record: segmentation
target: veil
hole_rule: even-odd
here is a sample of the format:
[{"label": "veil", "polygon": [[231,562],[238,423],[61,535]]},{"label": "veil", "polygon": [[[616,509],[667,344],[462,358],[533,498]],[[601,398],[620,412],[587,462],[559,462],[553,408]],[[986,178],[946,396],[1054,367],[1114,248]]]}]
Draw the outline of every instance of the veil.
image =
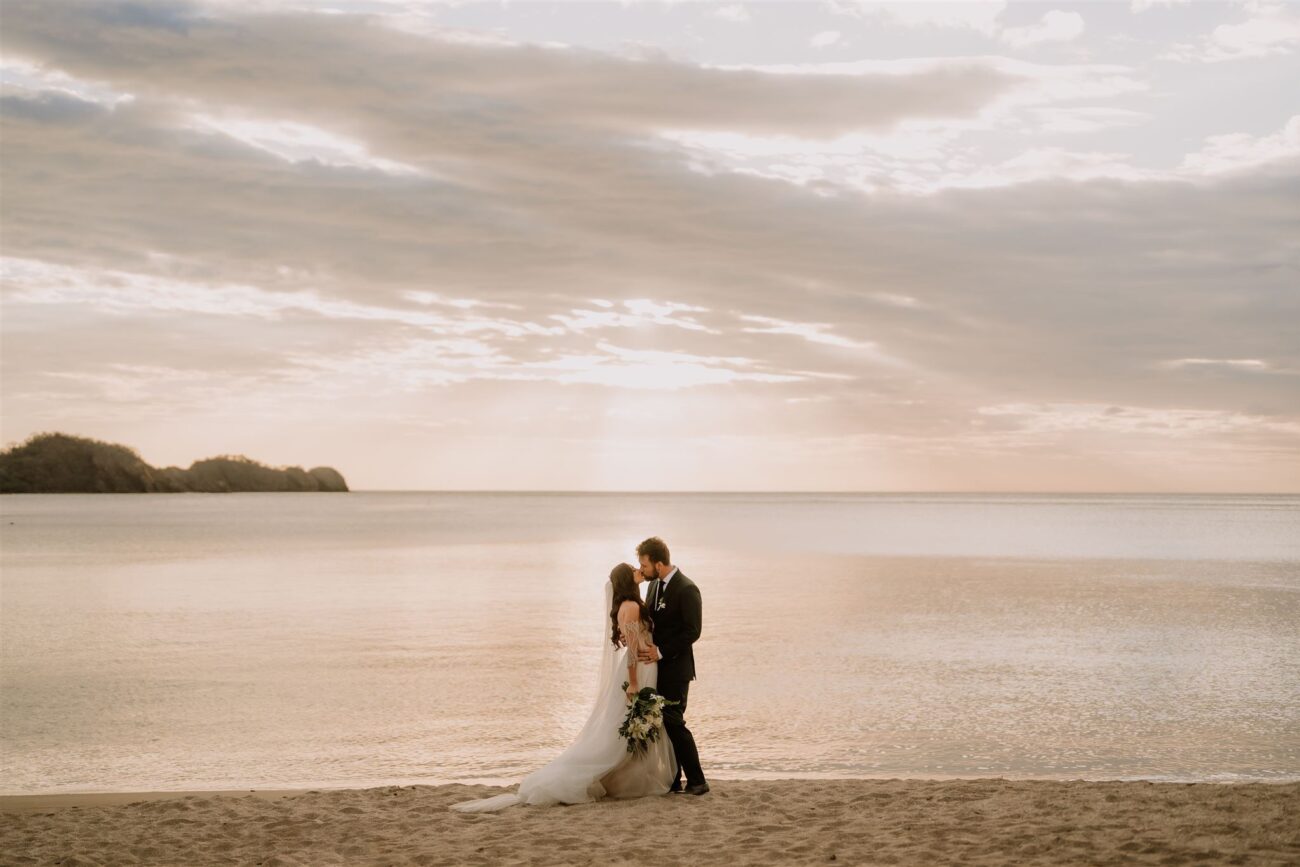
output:
[{"label": "veil", "polygon": [[604,586],[604,605],[601,621],[602,625],[599,658],[598,686],[592,706],[597,707],[605,699],[613,685],[616,650],[611,640],[611,613],[613,597],[613,588],[612,581],[607,581]]},{"label": "veil", "polygon": [[548,764],[530,774],[520,783],[518,792],[452,804],[450,809],[462,812],[488,812],[503,809],[521,803],[539,804],[576,803],[602,796],[604,792],[598,781],[602,775],[617,764],[625,754],[624,742],[617,732],[625,707],[621,684],[615,682],[620,665],[620,648],[616,648],[611,640],[612,581],[604,584],[604,606],[602,610],[597,688],[588,718],[570,746]]}]

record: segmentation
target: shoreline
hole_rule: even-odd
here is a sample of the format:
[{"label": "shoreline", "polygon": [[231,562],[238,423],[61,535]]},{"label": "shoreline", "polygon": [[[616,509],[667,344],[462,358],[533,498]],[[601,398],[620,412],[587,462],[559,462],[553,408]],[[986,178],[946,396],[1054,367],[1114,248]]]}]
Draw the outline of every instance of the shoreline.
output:
[{"label": "shoreline", "polygon": [[188,798],[227,798],[252,797],[270,800],[319,792],[338,791],[364,791],[364,789],[304,788],[285,789],[244,789],[102,792],[64,793],[20,795],[0,795],[0,814],[46,812],[75,808],[113,807],[135,803],[174,800]]},{"label": "shoreline", "polygon": [[129,863],[148,865],[258,863],[283,867],[338,864],[433,865],[574,865],[657,864],[726,865],[860,863],[883,864],[1226,864],[1279,865],[1300,863],[1300,783],[1009,780],[998,778],[950,779],[709,780],[713,791],[702,797],[676,795],[555,807],[513,807],[498,813],[464,814],[448,809],[456,802],[501,794],[504,787],[465,784],[388,786],[360,789],[267,789],[12,796],[0,797],[0,847],[11,864],[78,864]]},{"label": "shoreline", "polygon": [[[145,790],[0,794],[0,814],[55,811],[75,807],[110,807],[142,802],[175,800],[187,798],[233,798],[250,797],[272,800],[309,794],[404,789],[438,789],[457,786],[461,787],[512,790],[515,783],[496,779],[474,779],[458,781],[420,782],[398,781],[387,783],[340,785],[328,784],[280,788]],[[829,783],[887,782],[894,783],[1043,783],[1096,785],[1107,784],[1149,784],[1163,786],[1231,786],[1254,785],[1277,786],[1300,785],[1300,777],[1231,779],[1061,778],[1002,776],[931,775],[922,777],[809,775],[744,777],[716,774],[710,776],[710,782],[737,783],[791,783],[796,782]]]}]

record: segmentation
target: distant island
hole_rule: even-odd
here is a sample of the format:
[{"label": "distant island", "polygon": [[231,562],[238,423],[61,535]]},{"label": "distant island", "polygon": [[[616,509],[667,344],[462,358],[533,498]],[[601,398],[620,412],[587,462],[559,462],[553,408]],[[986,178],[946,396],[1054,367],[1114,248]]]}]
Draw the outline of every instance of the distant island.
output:
[{"label": "distant island", "polygon": [[188,469],[175,467],[153,468],[131,447],[59,433],[39,433],[20,444],[0,452],[0,493],[109,493],[348,492],[344,477],[333,468],[269,467],[241,455],[224,455],[193,462]]}]

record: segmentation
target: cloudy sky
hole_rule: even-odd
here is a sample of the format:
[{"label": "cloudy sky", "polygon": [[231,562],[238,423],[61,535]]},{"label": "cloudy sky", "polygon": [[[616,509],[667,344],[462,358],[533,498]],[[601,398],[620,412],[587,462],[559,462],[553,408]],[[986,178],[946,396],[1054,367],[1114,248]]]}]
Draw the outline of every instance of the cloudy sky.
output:
[{"label": "cloudy sky", "polygon": [[50,429],[129,444],[157,466],[237,452],[273,465],[336,466],[356,489],[1300,491],[1300,5],[1261,2],[919,3],[767,3],[65,2],[5,0],[0,38],[0,229],[4,444]]}]

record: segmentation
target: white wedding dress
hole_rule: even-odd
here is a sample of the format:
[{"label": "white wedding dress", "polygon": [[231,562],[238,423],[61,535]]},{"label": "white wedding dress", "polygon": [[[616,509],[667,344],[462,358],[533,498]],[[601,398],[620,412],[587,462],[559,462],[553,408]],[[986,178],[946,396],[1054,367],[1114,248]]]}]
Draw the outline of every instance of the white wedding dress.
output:
[{"label": "white wedding dress", "polygon": [[[661,728],[658,739],[648,745],[645,755],[637,756],[627,751],[626,741],[618,732],[629,706],[622,684],[627,680],[627,661],[643,643],[651,643],[636,622],[621,630],[625,645],[616,649],[609,637],[610,628],[609,613],[612,603],[612,584],[605,583],[605,600],[600,670],[596,700],[589,717],[571,745],[549,763],[523,779],[515,793],[457,803],[450,809],[463,812],[484,812],[500,810],[517,804],[538,805],[575,804],[605,797],[630,798],[666,794],[676,774],[676,760],[670,740]],[[658,663],[637,663],[637,687],[657,687]]]}]

